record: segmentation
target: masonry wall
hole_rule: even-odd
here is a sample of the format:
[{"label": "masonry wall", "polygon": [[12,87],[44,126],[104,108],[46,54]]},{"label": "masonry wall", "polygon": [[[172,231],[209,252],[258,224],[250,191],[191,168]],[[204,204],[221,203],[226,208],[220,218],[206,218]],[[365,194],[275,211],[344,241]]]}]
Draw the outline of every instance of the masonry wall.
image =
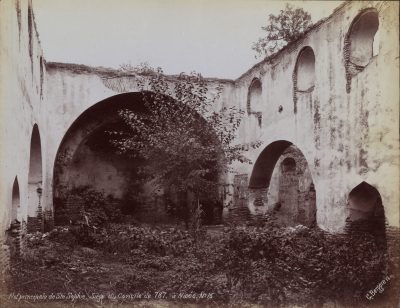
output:
[{"label": "masonry wall", "polygon": [[[336,231],[343,229],[346,216],[345,210],[348,195],[352,188],[365,181],[377,188],[382,197],[388,223],[392,226],[399,226],[399,199],[398,195],[399,163],[398,142],[399,138],[398,99],[398,79],[398,2],[381,2],[362,1],[347,3],[325,21],[316,26],[301,39],[288,46],[275,56],[258,64],[236,80],[233,95],[236,103],[245,110],[248,96],[248,90],[254,78],[259,78],[262,84],[262,105],[260,109],[262,116],[262,125],[258,126],[254,114],[249,114],[242,127],[240,139],[247,141],[259,139],[263,141],[263,147],[249,152],[254,162],[266,145],[277,140],[287,140],[296,145],[302,152],[307,160],[315,186],[317,202],[317,221],[319,226],[327,230]],[[376,8],[379,13],[379,52],[364,69],[351,79],[351,89],[348,94],[346,87],[347,83],[345,52],[345,37],[355,17],[365,8]],[[315,55],[315,87],[310,93],[300,93],[294,98],[293,74],[299,53],[305,46],[311,46]],[[252,174],[252,165],[236,165],[239,174]]]},{"label": "masonry wall", "polygon": [[[119,94],[130,93],[134,93],[138,91],[135,76],[127,74],[117,70],[101,68],[93,68],[81,65],[54,63],[48,63],[46,67],[48,88],[46,96],[49,106],[47,120],[47,125],[53,133],[46,139],[48,152],[46,182],[52,183],[54,176],[54,168],[57,152],[67,131],[78,117],[89,108],[98,104],[99,102]],[[76,139],[72,138],[69,142],[75,143],[71,146],[75,148],[82,142],[82,136],[87,133],[95,129],[96,124],[88,124],[81,128],[82,134],[78,133]],[[223,95],[224,99],[219,100],[215,107],[217,111],[225,104],[229,104],[229,93],[226,88]],[[53,201],[53,188],[49,183],[48,190],[50,192],[46,197],[46,203],[50,205]],[[215,89],[218,85],[220,81],[210,81],[210,85],[211,93],[215,93]],[[233,82],[231,81],[221,81],[229,88]],[[105,179],[104,185],[109,185]],[[173,75],[170,82],[173,83]],[[117,180],[122,177],[114,177]],[[110,187],[116,185],[110,184]]]},{"label": "masonry wall", "polygon": [[[398,2],[363,2],[348,2],[326,20],[318,24],[301,39],[291,44],[276,55],[256,65],[236,80],[209,80],[214,87],[220,84],[224,87],[222,98],[216,106],[216,111],[223,106],[235,105],[247,111],[249,87],[256,77],[261,81],[262,91],[257,90],[257,105],[249,111],[238,133],[238,142],[262,141],[262,147],[248,152],[250,158],[255,162],[263,149],[273,141],[286,140],[294,144],[304,154],[315,187],[318,225],[326,230],[339,231],[344,227],[346,202],[349,192],[363,180],[377,188],[381,195],[389,225],[398,226],[399,149],[398,88],[393,86],[398,84]],[[4,1],[0,1],[0,96],[1,102],[0,141],[1,151],[0,168],[2,180],[0,184],[2,215],[0,219],[2,231],[10,222],[12,186],[17,175],[23,216],[27,217],[30,138],[34,123],[38,125],[42,144],[43,176],[43,210],[52,210],[53,194],[52,188],[54,165],[57,151],[65,134],[74,121],[87,109],[102,100],[117,94],[136,91],[132,77],[115,70],[67,64],[47,63],[44,69],[40,45],[29,1]],[[345,53],[345,38],[353,20],[362,9],[374,7],[379,11],[379,52],[361,72],[350,78],[350,89]],[[302,84],[293,77],[299,52],[306,46],[311,47],[315,56],[315,86],[312,90],[301,93],[296,90],[296,84]],[[236,174],[242,175],[242,182],[251,178],[254,165],[234,164]],[[233,173],[227,180],[227,190],[233,190]],[[249,202],[244,192],[242,202]],[[266,186],[262,194],[268,194]]]},{"label": "masonry wall", "polygon": [[[6,231],[10,226],[11,221],[12,193],[14,181],[18,180],[20,205],[19,218],[22,222],[27,222],[28,192],[28,179],[31,136],[34,124],[38,125],[42,140],[46,139],[46,128],[45,124],[46,110],[44,95],[46,85],[44,75],[44,65],[40,43],[36,29],[31,1],[16,1],[6,0],[0,2],[0,150],[0,244],[5,243]],[[4,259],[3,252],[9,250],[4,245],[0,252],[0,261],[2,266]],[[46,149],[42,146],[42,159],[46,158]]]}]

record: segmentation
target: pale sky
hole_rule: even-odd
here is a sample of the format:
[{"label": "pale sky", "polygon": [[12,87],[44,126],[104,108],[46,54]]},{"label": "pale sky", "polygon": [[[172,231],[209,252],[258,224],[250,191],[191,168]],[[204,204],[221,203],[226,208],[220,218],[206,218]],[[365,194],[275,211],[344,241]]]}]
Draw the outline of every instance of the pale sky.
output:
[{"label": "pale sky", "polygon": [[[260,27],[265,25],[269,14],[277,14],[287,2],[281,1],[251,0],[33,0],[33,8],[46,61],[52,61],[118,68],[121,64],[128,63],[135,65],[147,61],[150,65],[162,67],[167,74],[196,71],[207,77],[214,77],[235,79],[260,60],[254,58],[255,53],[251,48],[253,42],[264,34]],[[302,8],[311,13],[313,22],[330,15],[335,7],[339,6],[343,1],[287,1],[293,5]]]}]

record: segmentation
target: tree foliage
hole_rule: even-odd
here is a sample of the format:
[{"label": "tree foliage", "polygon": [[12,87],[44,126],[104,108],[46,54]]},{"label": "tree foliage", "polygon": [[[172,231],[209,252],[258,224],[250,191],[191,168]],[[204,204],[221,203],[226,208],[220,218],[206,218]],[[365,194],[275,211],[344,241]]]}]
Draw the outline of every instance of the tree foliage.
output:
[{"label": "tree foliage", "polygon": [[271,55],[285,46],[289,43],[299,38],[312,24],[310,14],[301,8],[295,8],[288,4],[286,4],[285,8],[277,15],[270,14],[268,20],[268,24],[261,29],[266,31],[266,36],[258,39],[253,45],[252,48],[257,53],[256,57],[263,57]]},{"label": "tree foliage", "polygon": [[221,177],[227,170],[227,166],[233,161],[250,162],[243,154],[247,148],[259,146],[258,142],[246,145],[234,143],[236,134],[245,111],[235,107],[220,107],[218,101],[223,90],[221,85],[212,84],[196,73],[186,74],[182,73],[178,76],[169,77],[164,74],[161,68],[154,69],[146,64],[136,67],[125,65],[121,67],[124,71],[135,74],[138,87],[142,94],[146,112],[140,113],[126,109],[118,112],[129,128],[127,132],[113,132],[114,143],[121,152],[146,161],[141,170],[157,188],[169,189],[178,194],[192,192],[197,198],[218,199],[218,187],[221,182]]}]

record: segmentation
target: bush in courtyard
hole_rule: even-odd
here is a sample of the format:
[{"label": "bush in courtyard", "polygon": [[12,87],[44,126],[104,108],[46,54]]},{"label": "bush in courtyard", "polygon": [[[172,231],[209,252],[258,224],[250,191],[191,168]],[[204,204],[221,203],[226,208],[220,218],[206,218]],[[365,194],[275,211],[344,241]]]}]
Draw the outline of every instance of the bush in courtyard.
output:
[{"label": "bush in courtyard", "polygon": [[242,294],[241,296],[260,303],[278,303],[296,302],[300,304],[318,300],[322,302],[327,299],[340,301],[345,298],[362,302],[365,298],[365,294],[385,277],[385,253],[378,248],[374,238],[367,233],[353,234],[348,236],[334,235],[329,235],[318,229],[310,229],[305,227],[291,228],[268,228],[235,228],[230,231],[225,243],[223,260],[229,288],[235,290],[235,294]]}]

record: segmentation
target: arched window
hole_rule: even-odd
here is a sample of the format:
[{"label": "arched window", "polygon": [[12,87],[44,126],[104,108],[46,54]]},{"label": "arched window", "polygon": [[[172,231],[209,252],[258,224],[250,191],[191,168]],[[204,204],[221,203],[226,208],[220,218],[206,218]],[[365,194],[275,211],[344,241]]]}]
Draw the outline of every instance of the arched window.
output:
[{"label": "arched window", "polygon": [[308,91],[312,91],[315,85],[315,56],[313,51],[311,47],[304,47],[300,52],[297,59],[296,66],[296,72],[295,70],[296,78],[296,86],[295,90],[304,92]]},{"label": "arched window", "polygon": [[379,21],[378,12],[374,9],[368,9],[357,16],[354,20],[351,26],[349,31],[348,38],[350,46],[349,51],[349,61],[353,64],[359,66],[366,66],[374,55],[378,54],[379,42],[378,36],[377,34],[379,26]]},{"label": "arched window", "polygon": [[248,91],[247,106],[247,111],[249,115],[252,114],[256,115],[258,119],[258,123],[260,127],[261,126],[262,118],[262,114],[261,110],[262,106],[262,85],[261,81],[257,78],[254,78],[251,83]]}]

